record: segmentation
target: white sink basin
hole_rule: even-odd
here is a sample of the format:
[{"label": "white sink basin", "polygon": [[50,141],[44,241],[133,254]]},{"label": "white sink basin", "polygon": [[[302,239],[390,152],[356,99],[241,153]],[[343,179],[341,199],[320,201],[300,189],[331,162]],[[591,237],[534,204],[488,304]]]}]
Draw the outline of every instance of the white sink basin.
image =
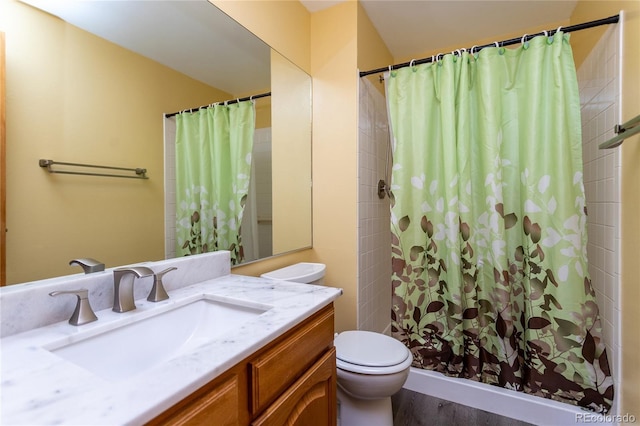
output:
[{"label": "white sink basin", "polygon": [[260,308],[207,299],[201,299],[122,326],[82,340],[61,346],[46,348],[51,352],[108,380],[119,380],[139,374],[175,356],[186,353],[233,329],[237,329],[239,325],[265,312],[269,308]]}]

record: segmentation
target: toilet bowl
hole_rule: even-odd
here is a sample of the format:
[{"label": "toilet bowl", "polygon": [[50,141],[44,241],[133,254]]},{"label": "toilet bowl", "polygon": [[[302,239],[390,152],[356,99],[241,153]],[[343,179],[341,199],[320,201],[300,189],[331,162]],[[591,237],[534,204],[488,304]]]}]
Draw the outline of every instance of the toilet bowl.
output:
[{"label": "toilet bowl", "polygon": [[[335,339],[338,391],[338,426],[393,426],[391,396],[400,390],[407,379],[412,361],[412,354],[402,343],[384,334],[359,330],[351,330],[337,334]],[[260,277],[313,284],[322,284],[325,272],[325,265],[316,263],[300,263],[263,274]]]}]

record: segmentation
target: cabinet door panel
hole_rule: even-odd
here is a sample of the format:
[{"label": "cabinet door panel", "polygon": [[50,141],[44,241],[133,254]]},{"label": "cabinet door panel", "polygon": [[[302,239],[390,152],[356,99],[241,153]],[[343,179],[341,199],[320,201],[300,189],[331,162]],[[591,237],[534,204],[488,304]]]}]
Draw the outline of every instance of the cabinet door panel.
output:
[{"label": "cabinet door panel", "polygon": [[203,426],[207,425],[234,426],[239,424],[239,396],[238,375],[233,375],[222,383],[196,398],[187,398],[173,408],[163,416],[157,418],[149,424],[168,425],[176,425]]},{"label": "cabinet door panel", "polygon": [[255,426],[281,426],[285,425],[290,426],[327,425],[336,426],[336,372],[335,348],[332,348],[279,398],[257,419],[251,424]]},{"label": "cabinet door panel", "polygon": [[262,354],[250,362],[250,369],[252,393],[251,400],[251,411],[253,415],[258,415],[280,395],[297,379],[311,367],[327,349],[333,346],[334,321],[333,307],[331,306],[317,314],[308,322],[304,326],[293,332],[288,339],[267,350]]}]

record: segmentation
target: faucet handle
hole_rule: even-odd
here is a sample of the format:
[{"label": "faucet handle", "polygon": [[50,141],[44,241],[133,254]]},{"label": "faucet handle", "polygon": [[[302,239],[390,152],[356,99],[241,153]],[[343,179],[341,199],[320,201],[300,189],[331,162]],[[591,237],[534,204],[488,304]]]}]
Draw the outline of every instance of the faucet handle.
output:
[{"label": "faucet handle", "polygon": [[73,265],[76,264],[82,267],[86,275],[87,274],[97,272],[104,271],[105,267],[105,264],[94,259],[90,258],[77,258],[79,259],[74,259],[69,262],[69,265]]},{"label": "faucet handle", "polygon": [[162,279],[165,274],[169,272],[177,269],[177,267],[171,267],[160,272],[154,274],[154,281],[153,286],[148,296],[147,300],[152,302],[156,302],[168,299],[169,297],[165,289],[163,284]]},{"label": "faucet handle", "polygon": [[51,296],[57,296],[63,294],[71,294],[77,296],[78,300],[74,311],[69,321],[70,324],[77,326],[92,322],[98,319],[91,307],[89,302],[87,289],[77,289],[79,290],[59,291],[55,291],[48,294]]}]

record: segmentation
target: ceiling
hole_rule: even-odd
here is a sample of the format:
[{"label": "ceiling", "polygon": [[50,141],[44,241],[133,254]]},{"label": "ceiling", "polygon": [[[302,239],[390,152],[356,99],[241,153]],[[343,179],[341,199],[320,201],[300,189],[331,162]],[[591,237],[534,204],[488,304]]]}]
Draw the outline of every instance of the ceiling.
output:
[{"label": "ceiling", "polygon": [[[416,54],[427,52],[436,52],[440,49],[453,46],[469,47],[479,40],[495,37],[503,37],[508,34],[521,32],[525,29],[561,21],[568,19],[576,6],[577,0],[546,1],[542,0],[401,0],[359,0],[394,58],[404,60]],[[314,12],[334,5],[341,2],[330,0],[300,0],[310,12]]]}]

